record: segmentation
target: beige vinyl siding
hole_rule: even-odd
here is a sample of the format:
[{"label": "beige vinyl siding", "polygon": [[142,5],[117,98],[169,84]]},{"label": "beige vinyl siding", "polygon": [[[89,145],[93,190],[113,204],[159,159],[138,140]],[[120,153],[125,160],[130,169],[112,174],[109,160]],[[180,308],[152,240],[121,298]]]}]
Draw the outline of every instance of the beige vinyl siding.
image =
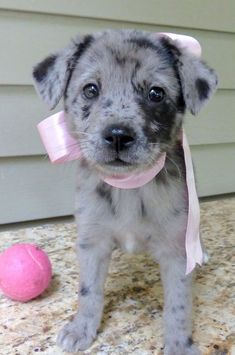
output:
[{"label": "beige vinyl siding", "polygon": [[0,0],[0,7],[4,9],[43,13],[56,14],[89,18],[99,18],[105,20],[110,20],[124,22],[141,23],[165,25],[170,26],[176,26],[190,28],[196,28],[219,31],[234,32],[234,20],[235,4],[233,0],[196,0],[145,0],[147,1],[139,0],[82,0],[42,0],[38,1],[26,0]]},{"label": "beige vinyl siding", "polygon": [[75,177],[75,163],[60,165],[51,165],[45,157],[41,156],[32,156],[30,157],[22,157],[9,159],[5,158],[1,159],[1,171],[0,175],[1,183],[0,189],[1,197],[1,206],[0,223],[8,223],[16,221],[22,221],[34,219],[68,215],[73,213]]},{"label": "beige vinyl siding", "polygon": [[[235,45],[234,34],[216,31],[205,31],[198,29],[175,27],[171,27],[147,24],[115,21],[106,21],[97,19],[51,15],[47,14],[29,13],[1,10],[1,0],[0,1],[0,41],[2,48],[7,48],[7,50],[1,51],[0,84],[5,85],[26,85],[31,84],[31,74],[30,69],[34,63],[49,53],[67,44],[69,39],[73,37],[78,33],[86,33],[99,30],[106,28],[137,28],[152,31],[160,31],[173,32],[192,35],[200,41],[203,49],[203,57],[210,62],[211,66],[215,67],[218,73],[220,80],[220,88],[226,89],[231,88],[235,89],[235,76],[230,74],[234,72]],[[142,0],[137,1],[142,4]],[[12,70],[5,70],[9,68]]]},{"label": "beige vinyl siding", "polygon": [[[0,185],[1,205],[0,223],[9,223],[13,221],[22,221],[31,219],[44,218],[73,214],[74,206],[75,175],[76,169],[76,162],[59,165],[52,165],[42,156],[30,156],[9,159],[5,158],[1,159]],[[218,193],[218,186],[223,193],[228,193],[234,190],[234,179],[230,178],[235,176],[235,164],[231,165],[230,161],[234,161],[235,144],[224,144],[218,145],[193,146],[192,151],[197,172],[197,178],[199,185],[199,191],[201,196],[213,195]]]},{"label": "beige vinyl siding", "polygon": [[[54,166],[48,162],[36,129],[36,124],[50,113],[37,96],[32,86],[31,75],[31,66],[50,52],[63,46],[78,33],[86,33],[107,28],[136,28],[153,31],[165,31],[192,35],[199,40],[203,48],[203,57],[217,70],[219,77],[219,89],[213,99],[197,118],[188,115],[185,126],[191,146],[197,173],[198,188],[200,196],[204,196],[235,192],[235,77],[234,70],[235,48],[235,1],[185,1],[129,0],[118,1],[110,0],[83,1],[73,0],[47,0],[34,1],[0,0],[0,42],[1,46],[0,65],[0,224],[19,221],[65,215],[73,213],[75,177],[75,163]],[[168,16],[173,10],[174,16]]]},{"label": "beige vinyl siding", "polygon": [[[39,155],[45,153],[38,134],[36,126],[39,121],[49,114],[46,108],[36,95],[33,86],[0,86],[0,96],[1,100],[0,111],[0,135],[1,139],[0,146],[0,157],[23,156]],[[213,99],[200,113],[197,117],[189,116],[185,123],[185,127],[188,133],[191,145],[200,145],[224,143],[230,143],[234,142],[235,128],[235,112],[235,90],[218,90]],[[52,112],[59,111],[57,108]]]}]

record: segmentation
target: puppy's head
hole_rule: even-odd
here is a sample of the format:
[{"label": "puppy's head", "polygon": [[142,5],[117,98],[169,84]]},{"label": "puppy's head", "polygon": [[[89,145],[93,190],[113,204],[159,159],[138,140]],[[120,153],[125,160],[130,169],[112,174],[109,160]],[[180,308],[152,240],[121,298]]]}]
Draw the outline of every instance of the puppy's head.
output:
[{"label": "puppy's head", "polygon": [[37,90],[45,102],[52,108],[56,106],[60,99],[64,96],[64,108],[70,123],[71,133],[78,138],[83,155],[89,164],[103,171],[107,174],[122,173],[134,170],[143,170],[156,161],[161,152],[171,150],[176,142],[182,123],[183,116],[186,109],[196,114],[214,91],[218,80],[213,70],[178,44],[165,37],[160,37],[155,34],[135,31],[106,31],[98,34],[79,37],[63,50],[46,58],[34,68],[33,75]]}]

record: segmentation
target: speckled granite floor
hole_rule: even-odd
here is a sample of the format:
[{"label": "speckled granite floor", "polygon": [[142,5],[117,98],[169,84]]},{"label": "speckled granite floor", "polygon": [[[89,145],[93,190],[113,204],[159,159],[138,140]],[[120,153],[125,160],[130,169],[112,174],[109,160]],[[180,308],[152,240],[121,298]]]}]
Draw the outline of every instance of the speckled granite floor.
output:
[{"label": "speckled granite floor", "polygon": [[[37,299],[25,304],[11,301],[0,295],[0,355],[22,355],[35,354],[58,355],[63,354],[55,344],[56,333],[76,309],[77,299],[76,295],[78,272],[74,249],[74,242],[77,234],[74,223],[48,223],[35,227],[15,229],[0,233],[0,251],[12,244],[18,242],[35,242],[47,252],[53,264],[53,280],[48,290]],[[106,289],[106,302],[104,319],[98,338],[90,349],[82,354],[111,354],[160,355],[162,344],[162,318],[163,294],[159,276],[158,266],[148,257],[124,255],[118,251],[114,253]],[[197,275],[195,287],[195,324],[194,339],[199,342],[203,355],[216,355],[235,354],[235,204],[235,197],[201,203],[202,219],[202,233],[205,244],[210,255],[209,263],[197,271]]]}]

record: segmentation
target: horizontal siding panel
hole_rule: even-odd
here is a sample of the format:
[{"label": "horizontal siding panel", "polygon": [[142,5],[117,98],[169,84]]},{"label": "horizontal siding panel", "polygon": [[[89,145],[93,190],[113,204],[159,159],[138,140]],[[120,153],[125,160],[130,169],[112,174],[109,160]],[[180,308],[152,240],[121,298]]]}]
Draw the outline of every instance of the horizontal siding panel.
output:
[{"label": "horizontal siding panel", "polygon": [[192,152],[195,165],[198,189],[199,196],[207,196],[221,194],[230,193],[235,191],[235,144],[222,144],[218,145],[196,146],[192,147]]},{"label": "horizontal siding panel", "polygon": [[37,219],[60,216],[69,215],[73,213],[75,182],[75,172],[76,168],[74,163],[70,163],[61,165],[52,165],[43,157],[24,157],[16,159],[0,159],[0,195],[1,199],[0,210],[0,224]]},{"label": "horizontal siding panel", "polygon": [[0,157],[15,156],[37,155],[45,153],[36,127],[38,123],[49,115],[60,110],[58,106],[56,110],[49,112],[47,108],[37,95],[33,87],[31,86],[0,86],[0,103],[1,101],[0,110]]},{"label": "horizontal siding panel", "polygon": [[[52,165],[42,157],[21,157],[23,158],[0,159],[0,194],[1,198],[0,211],[0,224],[51,217],[69,215],[73,213],[74,207],[74,199],[76,168],[76,163],[69,163],[61,165]],[[197,146],[192,149],[196,170],[197,180],[199,195],[204,196],[235,192],[235,166],[234,162],[235,150],[235,144],[228,144],[226,145]]]},{"label": "horizontal siding panel", "polygon": [[235,141],[235,90],[218,90],[214,96],[211,100],[206,106],[202,108],[201,112],[197,116],[187,115],[185,122],[185,127],[188,134],[191,145],[199,145],[225,143],[234,143]]},{"label": "horizontal siding panel", "polygon": [[[0,37],[1,50],[0,86],[0,224],[28,220],[73,214],[76,162],[59,165],[51,165],[47,159],[35,125],[50,113],[37,96],[32,86],[31,73],[33,65],[50,53],[66,45],[70,39],[78,33],[84,34],[109,28],[136,28],[149,31],[161,31],[187,34],[196,37],[202,45],[204,58],[217,71],[219,78],[219,90],[206,108],[202,110],[198,118],[187,117],[185,126],[192,149],[197,175],[199,195],[204,196],[235,192],[235,122],[234,118],[235,84],[234,67],[235,49],[235,0],[229,0],[203,0],[196,1],[168,0],[163,1],[151,0],[144,2],[140,0],[99,0],[95,1],[87,0],[43,0],[39,1],[17,0],[0,0]],[[61,105],[52,112],[60,110]]]},{"label": "horizontal siding panel", "polygon": [[67,15],[85,17],[99,18],[113,20],[132,22],[140,22],[148,24],[156,24],[183,27],[200,28],[210,30],[216,30],[234,32],[235,4],[233,0],[226,0],[222,1],[218,0],[189,0],[185,1],[179,0],[166,0],[162,1],[152,0],[145,1],[141,0],[121,0],[117,1],[113,0],[69,0],[49,0],[32,1],[26,0],[0,0],[0,8],[7,9],[35,12]]},{"label": "horizontal siding panel", "polygon": [[114,22],[106,20],[100,20],[75,17],[44,15],[28,13],[20,13],[9,11],[0,11],[0,38],[1,48],[8,48],[1,52],[0,84],[11,85],[28,85],[32,83],[31,78],[31,69],[34,64],[51,52],[65,45],[73,37],[78,33],[87,33],[108,28],[137,28],[152,31],[166,31],[192,35],[197,38],[201,42],[203,49],[203,56],[218,73],[219,77],[219,84],[220,88],[235,89],[235,76],[230,74],[234,72],[235,44],[235,34],[230,33],[195,30],[188,28],[187,30],[177,27],[172,27],[148,25],[139,23],[134,24],[129,22]]},{"label": "horizontal siding panel", "polygon": [[[59,107],[50,113],[45,106],[40,100],[32,86],[0,86],[0,157],[15,156],[38,155],[45,153],[36,128],[37,123],[52,113],[59,111]],[[185,126],[188,136],[191,145],[225,143],[230,143],[235,142],[235,90],[219,90],[208,105],[202,111],[198,117],[187,117]]]}]

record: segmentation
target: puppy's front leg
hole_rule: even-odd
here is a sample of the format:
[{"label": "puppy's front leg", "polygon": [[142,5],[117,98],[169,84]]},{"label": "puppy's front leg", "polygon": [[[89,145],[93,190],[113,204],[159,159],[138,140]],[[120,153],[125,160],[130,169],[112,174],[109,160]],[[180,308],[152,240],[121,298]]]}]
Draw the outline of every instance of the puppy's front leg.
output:
[{"label": "puppy's front leg", "polygon": [[74,352],[87,349],[95,338],[99,326],[101,321],[103,309],[103,291],[112,249],[104,240],[103,235],[100,239],[97,230],[96,233],[96,239],[102,241],[102,243],[93,242],[93,243],[86,242],[87,239],[83,242],[80,234],[80,243],[78,246],[78,258],[80,270],[79,304],[79,310],[75,315],[73,320],[64,326],[60,332],[57,339],[57,344],[64,350],[70,352]]},{"label": "puppy's front leg", "polygon": [[164,289],[164,324],[165,342],[164,355],[199,355],[200,353],[198,349],[192,340],[192,323],[191,319],[192,305],[192,276],[190,275],[185,276],[185,258],[168,256],[170,257],[163,258],[160,262],[161,275]]}]

